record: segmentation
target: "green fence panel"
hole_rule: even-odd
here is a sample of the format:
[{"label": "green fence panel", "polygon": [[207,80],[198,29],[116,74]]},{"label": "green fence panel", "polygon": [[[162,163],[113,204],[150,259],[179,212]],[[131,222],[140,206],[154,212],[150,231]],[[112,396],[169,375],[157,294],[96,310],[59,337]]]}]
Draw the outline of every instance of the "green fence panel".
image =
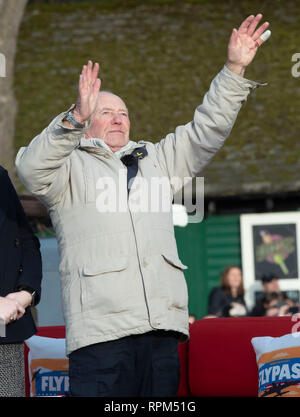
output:
[{"label": "green fence panel", "polygon": [[207,314],[208,297],[212,288],[220,284],[220,276],[223,269],[229,265],[236,265],[241,267],[240,226],[240,215],[220,215],[206,217],[201,223],[190,223],[185,227],[181,227],[175,226],[175,233],[179,255],[183,263],[189,267],[184,271],[189,293],[189,309],[191,314],[195,314],[198,319]]}]

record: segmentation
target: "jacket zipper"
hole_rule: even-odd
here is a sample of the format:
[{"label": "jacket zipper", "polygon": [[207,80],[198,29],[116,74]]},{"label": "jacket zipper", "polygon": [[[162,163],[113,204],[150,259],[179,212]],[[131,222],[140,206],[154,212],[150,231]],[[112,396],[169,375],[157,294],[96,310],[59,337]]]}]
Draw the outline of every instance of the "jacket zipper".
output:
[{"label": "jacket zipper", "polygon": [[151,321],[149,306],[147,299],[143,274],[141,267],[139,254],[138,249],[137,241],[136,236],[135,229],[132,217],[132,214],[128,205],[128,208],[130,215],[132,226],[134,236],[137,255],[140,273],[141,275],[143,287],[144,296],[149,320],[150,326],[154,329],[156,329],[152,326]]},{"label": "jacket zipper", "polygon": [[[127,192],[128,211],[129,211],[134,237],[136,250],[139,268],[142,280],[143,289],[145,302],[148,316],[149,321],[151,328],[155,329],[156,328],[152,326],[151,321],[149,305],[147,299],[146,291],[145,286],[142,269],[141,267],[140,258],[139,254],[137,241],[134,224],[131,211],[129,207],[129,192]],[[125,167],[127,172],[127,167],[119,160],[123,168]]]}]

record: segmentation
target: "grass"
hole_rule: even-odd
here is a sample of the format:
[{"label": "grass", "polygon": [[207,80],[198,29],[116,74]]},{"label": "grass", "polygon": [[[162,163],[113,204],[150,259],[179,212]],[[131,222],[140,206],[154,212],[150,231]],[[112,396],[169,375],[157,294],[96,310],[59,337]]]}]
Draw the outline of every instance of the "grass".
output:
[{"label": "grass", "polygon": [[249,184],[270,181],[271,186],[261,189],[266,192],[288,188],[292,191],[297,185],[299,166],[299,143],[297,139],[299,121],[298,102],[300,79],[291,75],[292,55],[300,51],[298,44],[300,5],[298,1],[281,1],[277,0],[259,1],[220,1],[130,0],[125,2],[120,0],[100,1],[59,4],[31,4],[27,6],[20,30],[15,75],[15,90],[19,105],[15,141],[16,149],[27,144],[59,113],[65,110],[76,100],[78,75],[83,64],[89,59],[100,62],[103,88],[115,92],[124,98],[130,111],[133,140],[143,139],[156,141],[173,131],[176,126],[188,122],[193,116],[194,108],[200,103],[212,79],[225,63],[227,43],[232,28],[238,25],[249,14],[262,12],[265,19],[271,22],[272,37],[261,49],[246,73],[247,78],[268,82],[268,86],[260,89],[250,96],[242,111],[226,145],[218,154],[206,172],[206,192],[209,193],[209,186],[217,184],[222,194],[241,193]]}]

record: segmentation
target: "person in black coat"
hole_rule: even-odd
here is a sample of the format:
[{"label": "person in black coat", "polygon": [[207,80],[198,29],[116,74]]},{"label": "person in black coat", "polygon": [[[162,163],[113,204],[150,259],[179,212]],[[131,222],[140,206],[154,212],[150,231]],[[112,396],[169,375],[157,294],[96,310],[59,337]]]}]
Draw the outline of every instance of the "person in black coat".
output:
[{"label": "person in black coat", "polygon": [[23,341],[35,334],[36,328],[31,312],[30,306],[35,305],[39,302],[41,295],[42,264],[39,239],[34,235],[17,194],[6,170],[0,166],[0,188],[1,192],[0,203],[0,322],[0,396],[23,396],[25,392],[24,371],[24,360]]},{"label": "person in black coat", "polygon": [[247,310],[244,298],[244,293],[242,273],[239,267],[231,265],[226,268],[222,273],[221,280],[221,286],[213,289],[212,290],[209,297],[208,310],[208,314],[220,317],[243,316],[247,314]]}]

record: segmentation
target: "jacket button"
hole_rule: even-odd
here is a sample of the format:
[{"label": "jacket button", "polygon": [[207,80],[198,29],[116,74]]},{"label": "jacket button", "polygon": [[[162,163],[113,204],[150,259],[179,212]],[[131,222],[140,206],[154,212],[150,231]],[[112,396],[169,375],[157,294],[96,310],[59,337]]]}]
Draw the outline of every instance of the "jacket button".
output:
[{"label": "jacket button", "polygon": [[16,238],[14,241],[15,248],[16,246],[17,248],[20,244],[20,239]]}]

